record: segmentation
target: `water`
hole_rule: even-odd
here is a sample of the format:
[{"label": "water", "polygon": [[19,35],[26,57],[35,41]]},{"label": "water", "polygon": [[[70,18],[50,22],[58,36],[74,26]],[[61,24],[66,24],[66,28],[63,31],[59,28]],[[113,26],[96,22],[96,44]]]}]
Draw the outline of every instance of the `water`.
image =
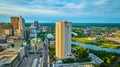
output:
[{"label": "water", "polygon": [[120,54],[120,49],[116,49],[106,48],[101,48],[101,47],[89,44],[78,43],[76,42],[72,42],[72,44],[73,44],[84,47],[84,48],[88,48],[93,50],[97,50],[102,51],[111,52]]}]

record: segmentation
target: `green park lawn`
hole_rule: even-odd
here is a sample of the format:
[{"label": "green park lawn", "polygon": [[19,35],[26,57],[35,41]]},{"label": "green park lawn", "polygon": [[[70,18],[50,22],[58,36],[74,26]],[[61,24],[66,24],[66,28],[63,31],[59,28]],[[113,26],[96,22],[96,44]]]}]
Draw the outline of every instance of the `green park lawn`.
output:
[{"label": "green park lawn", "polygon": [[106,43],[102,43],[104,44],[100,45],[100,47],[107,48],[120,48],[120,44],[116,44]]},{"label": "green park lawn", "polygon": [[92,43],[95,41],[93,40],[89,40],[86,38],[72,38],[73,41],[83,43],[87,44]]},{"label": "green park lawn", "polygon": [[80,42],[81,43],[94,45],[105,48],[112,48],[119,49],[120,47],[120,43],[117,43],[110,41],[105,40],[107,41],[102,40],[104,41],[91,40],[87,38],[73,38],[71,39],[75,42]]}]

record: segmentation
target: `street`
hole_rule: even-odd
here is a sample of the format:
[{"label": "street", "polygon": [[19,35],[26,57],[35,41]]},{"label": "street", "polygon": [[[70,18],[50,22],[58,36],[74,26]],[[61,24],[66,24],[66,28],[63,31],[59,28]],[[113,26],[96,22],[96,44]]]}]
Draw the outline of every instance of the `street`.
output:
[{"label": "street", "polygon": [[45,44],[44,42],[45,45],[43,53],[43,67],[48,67],[48,62],[49,64],[48,59],[48,40],[46,36],[45,37],[45,42],[44,40]]},{"label": "street", "polygon": [[19,67],[49,67],[49,61],[48,48],[48,40],[46,36],[45,37],[44,44],[46,45],[43,47],[43,51],[40,52],[43,52],[43,57],[40,57],[40,54],[37,54],[35,49],[34,53],[35,52],[36,53],[30,54],[29,55],[29,51],[26,53],[28,57],[25,57],[20,64]]},{"label": "street", "polygon": [[39,54],[31,54],[26,58],[24,58],[19,66],[20,67],[40,67],[41,62],[40,61],[41,58],[40,58]]}]

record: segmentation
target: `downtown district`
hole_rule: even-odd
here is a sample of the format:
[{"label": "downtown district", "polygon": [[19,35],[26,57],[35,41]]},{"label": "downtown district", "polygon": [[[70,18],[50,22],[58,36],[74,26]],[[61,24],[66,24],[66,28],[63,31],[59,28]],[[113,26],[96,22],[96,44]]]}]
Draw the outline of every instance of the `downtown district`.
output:
[{"label": "downtown district", "polygon": [[[19,17],[11,17],[11,23],[0,23],[0,67],[94,67],[93,62],[86,62],[77,63],[79,62],[71,63],[63,63],[62,60],[64,59],[71,58],[75,58],[74,54],[71,51],[72,47],[71,46],[71,41],[72,35],[71,37],[72,27],[72,23],[67,21],[57,22],[56,23],[55,28],[47,26],[42,26],[36,21],[32,24],[30,26],[28,25],[25,26],[25,19],[21,16]],[[90,53],[88,52],[91,59],[93,59],[95,65],[95,63],[99,64],[102,63],[102,60],[92,53]],[[49,52],[51,47],[54,47],[55,49],[55,55],[52,56],[55,57],[55,61],[54,62],[50,62],[50,57]],[[49,33],[54,30],[55,30],[55,33],[53,34]]]}]

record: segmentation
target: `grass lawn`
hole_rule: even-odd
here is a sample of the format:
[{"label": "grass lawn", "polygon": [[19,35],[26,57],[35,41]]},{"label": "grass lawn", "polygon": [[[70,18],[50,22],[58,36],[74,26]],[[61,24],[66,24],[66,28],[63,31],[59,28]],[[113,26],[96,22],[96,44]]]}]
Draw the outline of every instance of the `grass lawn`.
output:
[{"label": "grass lawn", "polygon": [[120,44],[117,43],[107,42],[104,43],[103,41],[102,44],[98,44],[99,42],[96,43],[96,40],[91,40],[87,38],[72,38],[73,41],[82,43],[87,44],[95,45],[98,46],[106,48],[114,48],[119,49],[120,48]]},{"label": "grass lawn", "polygon": [[87,44],[95,42],[93,41],[95,40],[90,40],[86,38],[72,38],[73,41],[83,43]]},{"label": "grass lawn", "polygon": [[116,44],[106,43],[102,43],[104,44],[100,45],[100,47],[109,48],[116,48],[120,47],[120,44]]}]

